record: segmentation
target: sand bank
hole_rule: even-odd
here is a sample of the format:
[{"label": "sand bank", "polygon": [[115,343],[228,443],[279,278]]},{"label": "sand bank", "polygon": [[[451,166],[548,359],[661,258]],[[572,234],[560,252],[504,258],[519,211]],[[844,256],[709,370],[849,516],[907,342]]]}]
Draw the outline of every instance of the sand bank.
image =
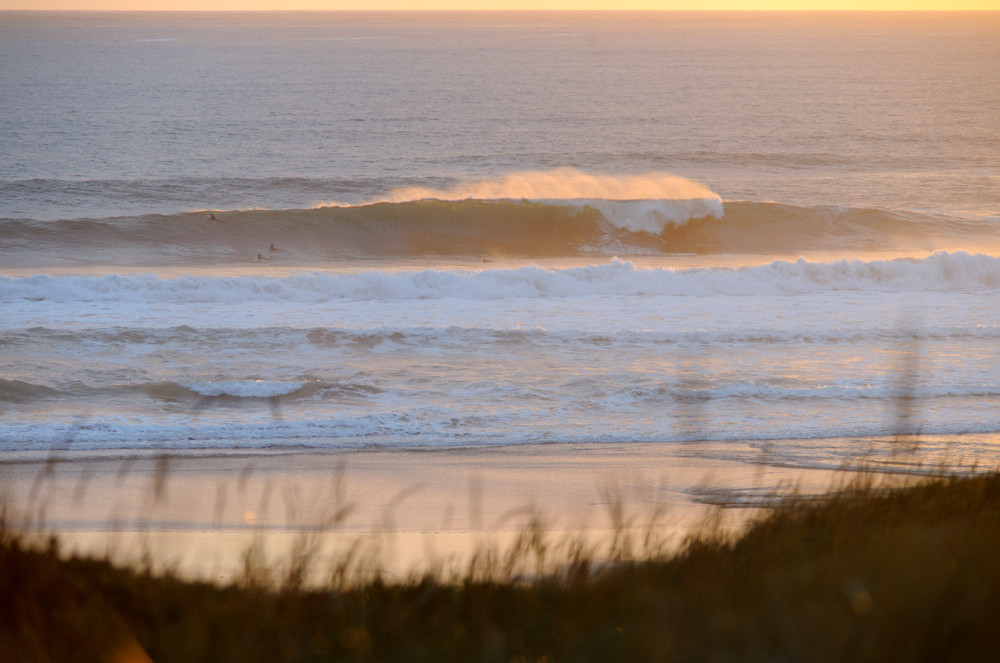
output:
[{"label": "sand bank", "polygon": [[774,494],[794,489],[804,492],[825,492],[838,480],[838,471],[776,467],[712,453],[706,446],[640,444],[618,445],[594,444],[424,450],[367,449],[347,451],[91,457],[70,453],[2,459],[0,482],[9,513],[29,527],[58,533],[68,548],[132,559],[147,553],[156,567],[170,566],[189,576],[228,579],[240,574],[243,553],[256,541],[272,559],[280,559],[304,533],[322,533],[325,546],[342,549],[362,537],[389,573],[400,574],[430,566],[460,567],[473,548],[502,547],[535,516],[554,534],[585,531],[598,538],[616,527],[615,505],[621,505],[629,526],[640,531],[655,519],[665,535],[678,542],[717,505],[727,505],[726,522],[736,527]]}]

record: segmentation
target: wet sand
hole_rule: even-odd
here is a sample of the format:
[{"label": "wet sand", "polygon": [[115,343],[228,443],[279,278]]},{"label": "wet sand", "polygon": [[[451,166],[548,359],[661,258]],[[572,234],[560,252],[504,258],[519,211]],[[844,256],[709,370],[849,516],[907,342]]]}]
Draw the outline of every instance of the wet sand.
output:
[{"label": "wet sand", "polygon": [[[547,445],[436,450],[369,449],[337,452],[249,453],[91,457],[66,452],[37,457],[0,458],[0,485],[10,519],[24,528],[58,534],[68,549],[134,561],[146,554],[156,568],[172,568],[185,576],[226,580],[239,576],[244,553],[256,542],[275,565],[286,559],[291,546],[305,534],[320,533],[326,556],[364,539],[368,556],[392,576],[429,568],[462,569],[474,549],[502,548],[536,516],[554,537],[584,531],[597,540],[623,522],[641,533],[653,520],[675,545],[721,505],[725,524],[736,528],[777,492],[822,493],[844,478],[835,470],[785,468],[724,457],[705,445]],[[615,504],[623,507],[624,519],[613,517]]]}]

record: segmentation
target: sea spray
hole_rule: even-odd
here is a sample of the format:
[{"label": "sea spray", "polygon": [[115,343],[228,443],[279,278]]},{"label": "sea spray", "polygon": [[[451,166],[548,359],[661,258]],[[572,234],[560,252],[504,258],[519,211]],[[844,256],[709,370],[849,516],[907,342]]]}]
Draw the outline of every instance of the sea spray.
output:
[{"label": "sea spray", "polygon": [[721,197],[702,184],[673,174],[657,172],[635,175],[615,175],[584,172],[573,168],[565,167],[546,171],[531,171],[511,173],[499,178],[466,182],[446,189],[435,189],[416,187],[399,187],[378,202],[408,202],[430,199],[445,201],[475,200],[524,200],[578,206],[591,206],[597,209],[617,228],[637,232],[661,233],[667,224],[681,224],[693,218],[723,216],[723,205]]}]

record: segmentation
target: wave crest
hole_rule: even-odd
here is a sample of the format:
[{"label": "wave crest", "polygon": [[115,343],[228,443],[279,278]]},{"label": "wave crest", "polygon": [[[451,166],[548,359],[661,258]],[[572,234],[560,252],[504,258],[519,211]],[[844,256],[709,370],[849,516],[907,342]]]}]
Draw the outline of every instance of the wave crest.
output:
[{"label": "wave crest", "polygon": [[58,396],[60,392],[54,389],[48,387],[19,380],[15,380],[0,378],[0,402],[13,402],[15,403],[26,402],[42,398],[48,398]]},{"label": "wave crest", "polygon": [[634,175],[589,174],[573,168],[564,167],[548,171],[532,171],[512,173],[499,178],[468,182],[446,189],[436,189],[420,187],[402,187],[393,189],[387,197],[372,202],[404,203],[430,199],[444,201],[481,200],[487,201],[510,200],[516,201],[525,200],[550,204],[565,204],[581,208],[587,206],[597,209],[614,227],[634,232],[661,233],[668,224],[681,224],[693,218],[724,216],[722,198],[703,184],[673,174],[658,172]]},{"label": "wave crest", "polygon": [[[618,200],[579,198],[556,200],[424,200],[304,209],[198,212],[173,215],[54,221],[0,218],[0,235],[5,239],[4,266],[37,268],[47,265],[86,264],[123,265],[195,264],[199,265],[255,263],[260,253],[286,265],[326,263],[332,260],[438,256],[543,258],[548,257],[695,254],[754,254],[790,257],[804,252],[937,251],[999,251],[996,221],[873,209],[805,207],[775,203],[726,202],[724,215],[720,199],[708,197],[683,200]],[[268,252],[271,242],[280,252]]]}]

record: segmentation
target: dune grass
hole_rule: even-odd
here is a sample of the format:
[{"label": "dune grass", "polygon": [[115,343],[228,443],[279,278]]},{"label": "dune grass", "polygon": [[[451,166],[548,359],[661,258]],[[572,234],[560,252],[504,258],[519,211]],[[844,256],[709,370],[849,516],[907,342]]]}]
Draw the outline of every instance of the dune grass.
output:
[{"label": "dune grass", "polygon": [[301,582],[310,547],[276,579],[249,550],[243,581],[224,587],[62,554],[55,537],[40,543],[3,526],[0,536],[0,661],[14,661],[616,661],[979,661],[1000,657],[1000,473],[968,477],[939,477],[889,491],[866,476],[820,500],[790,499],[733,538],[707,525],[671,555],[649,540],[632,542],[624,529],[601,551],[580,541],[557,542],[534,520],[507,554],[484,550],[462,575],[446,578],[431,574],[390,583],[375,573],[362,582],[347,582],[343,564],[332,569],[327,586],[312,588]]}]

